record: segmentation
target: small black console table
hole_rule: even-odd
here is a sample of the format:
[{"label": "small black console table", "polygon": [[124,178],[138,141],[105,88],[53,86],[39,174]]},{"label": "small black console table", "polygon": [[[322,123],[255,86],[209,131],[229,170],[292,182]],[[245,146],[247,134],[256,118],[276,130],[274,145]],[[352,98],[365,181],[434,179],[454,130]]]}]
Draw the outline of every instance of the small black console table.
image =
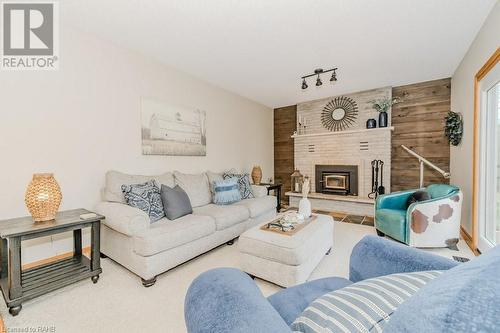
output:
[{"label": "small black console table", "polygon": [[259,185],[265,186],[267,189],[267,194],[269,195],[271,191],[275,191],[275,192],[277,199],[277,208],[276,206],[277,212],[280,212],[281,208],[281,194],[282,184],[278,183],[277,184],[267,183],[260,183]]},{"label": "small black console table", "polygon": [[[96,284],[102,271],[100,264],[100,223],[105,217],[100,215],[86,219],[81,219],[79,215],[92,213],[84,209],[77,209],[68,211],[59,212],[54,220],[34,223],[31,217],[26,217],[0,221],[0,249],[1,253],[0,278],[0,287],[11,315],[15,316],[21,311],[23,302],[55,290],[86,278],[90,278]],[[21,241],[50,235],[73,230],[74,246],[74,253],[71,257],[28,269],[22,271],[21,260]],[[82,254],[82,228],[91,227],[91,250],[90,259]]]}]

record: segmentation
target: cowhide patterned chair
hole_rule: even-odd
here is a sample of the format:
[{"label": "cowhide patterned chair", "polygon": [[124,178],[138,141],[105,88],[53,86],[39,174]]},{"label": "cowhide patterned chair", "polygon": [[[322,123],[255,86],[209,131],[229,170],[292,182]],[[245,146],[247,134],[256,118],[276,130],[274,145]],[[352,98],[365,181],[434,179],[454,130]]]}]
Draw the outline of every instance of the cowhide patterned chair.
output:
[{"label": "cowhide patterned chair", "polygon": [[375,226],[380,237],[386,235],[413,247],[447,247],[455,249],[459,238],[461,214],[461,207],[463,196],[459,188],[454,186],[443,184],[432,184],[425,189],[430,196],[429,200],[417,202],[407,205],[408,199],[416,190],[401,191],[379,196],[376,201],[375,208]]}]

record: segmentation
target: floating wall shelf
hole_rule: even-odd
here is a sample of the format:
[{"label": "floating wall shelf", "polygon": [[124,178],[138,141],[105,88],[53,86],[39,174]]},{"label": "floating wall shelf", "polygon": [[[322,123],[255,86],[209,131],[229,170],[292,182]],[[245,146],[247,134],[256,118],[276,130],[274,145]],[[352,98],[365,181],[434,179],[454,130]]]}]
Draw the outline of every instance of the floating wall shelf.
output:
[{"label": "floating wall shelf", "polygon": [[363,129],[354,130],[350,130],[331,132],[318,133],[308,134],[295,134],[290,137],[294,138],[302,138],[309,137],[326,136],[345,135],[362,133],[373,132],[378,132],[393,131],[395,127],[385,127],[385,128]]}]

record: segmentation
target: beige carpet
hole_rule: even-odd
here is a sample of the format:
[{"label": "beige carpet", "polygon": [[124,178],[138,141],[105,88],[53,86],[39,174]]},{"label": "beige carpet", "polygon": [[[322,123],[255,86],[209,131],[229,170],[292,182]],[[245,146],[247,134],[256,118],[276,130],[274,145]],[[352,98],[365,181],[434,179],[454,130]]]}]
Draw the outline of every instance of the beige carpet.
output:
[{"label": "beige carpet", "polygon": [[[165,332],[180,333],[185,332],[183,311],[184,297],[189,284],[199,274],[214,267],[238,267],[237,244],[230,246],[223,246],[158,277],[156,284],[150,288],[143,288],[139,278],[109,259],[102,260],[103,274],[95,286],[89,279],[25,303],[21,312],[16,318],[9,314],[4,302],[1,302],[0,312],[9,331],[24,329],[27,333],[31,327],[51,332]],[[335,222],[334,245],[332,253],[324,259],[313,273],[310,280],[333,275],[348,277],[348,259],[352,248],[364,235],[376,233],[372,227],[347,223]],[[463,240],[459,242],[460,252],[442,249],[432,251],[451,258],[452,254],[472,258],[473,254],[468,248]],[[266,297],[281,288],[257,279],[258,284]]]}]

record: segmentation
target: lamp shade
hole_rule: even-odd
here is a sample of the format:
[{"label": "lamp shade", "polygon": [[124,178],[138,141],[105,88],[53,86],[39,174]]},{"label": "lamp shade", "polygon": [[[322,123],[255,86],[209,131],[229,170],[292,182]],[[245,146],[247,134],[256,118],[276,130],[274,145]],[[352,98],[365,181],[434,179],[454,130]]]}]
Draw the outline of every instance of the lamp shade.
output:
[{"label": "lamp shade", "polygon": [[32,180],[28,186],[25,196],[25,202],[27,207],[35,222],[41,222],[55,219],[56,214],[62,201],[62,194],[59,185],[52,174],[48,173],[42,173],[38,174],[34,174]]}]

